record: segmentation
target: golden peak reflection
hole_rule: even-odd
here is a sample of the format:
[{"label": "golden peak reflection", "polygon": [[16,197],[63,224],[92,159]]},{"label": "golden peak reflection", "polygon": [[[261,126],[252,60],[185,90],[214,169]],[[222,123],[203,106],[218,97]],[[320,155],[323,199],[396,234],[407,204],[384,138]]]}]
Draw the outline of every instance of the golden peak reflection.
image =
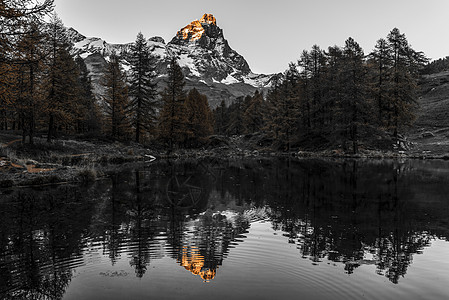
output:
[{"label": "golden peak reflection", "polygon": [[216,274],[216,269],[212,269],[205,266],[205,261],[204,256],[201,255],[198,248],[193,246],[192,247],[184,246],[182,252],[181,261],[177,261],[180,265],[193,274],[201,277],[205,281],[203,282],[208,282],[214,278]]}]

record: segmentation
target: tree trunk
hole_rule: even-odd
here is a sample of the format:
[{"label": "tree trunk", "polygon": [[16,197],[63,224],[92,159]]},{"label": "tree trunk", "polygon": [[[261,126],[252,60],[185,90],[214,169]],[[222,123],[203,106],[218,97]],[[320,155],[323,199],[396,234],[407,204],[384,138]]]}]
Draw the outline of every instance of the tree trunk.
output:
[{"label": "tree trunk", "polygon": [[47,142],[51,142],[54,132],[54,119],[53,114],[50,114],[49,125],[48,127]]},{"label": "tree trunk", "polygon": [[135,139],[136,143],[140,143],[140,139],[141,123],[141,101],[142,100],[138,99],[137,111],[136,118],[136,134]]}]

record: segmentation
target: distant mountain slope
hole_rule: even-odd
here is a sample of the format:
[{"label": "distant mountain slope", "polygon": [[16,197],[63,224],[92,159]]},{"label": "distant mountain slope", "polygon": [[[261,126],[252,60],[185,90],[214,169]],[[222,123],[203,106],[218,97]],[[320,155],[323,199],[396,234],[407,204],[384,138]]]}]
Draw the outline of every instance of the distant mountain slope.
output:
[{"label": "distant mountain slope", "polygon": [[415,124],[418,127],[423,127],[427,128],[436,127],[434,128],[443,127],[449,127],[449,70],[441,72],[427,75],[423,75],[420,85],[421,95],[419,99],[419,103],[420,107],[418,111],[418,115]]},{"label": "distant mountain slope", "polygon": [[[223,100],[228,103],[241,96],[252,94],[257,90],[265,90],[270,87],[273,75],[257,74],[253,73],[244,57],[231,48],[228,42],[224,37],[222,29],[217,26],[217,22],[214,16],[206,13],[200,20],[196,20],[179,30],[168,44],[160,37],[153,37],[148,40],[152,53],[157,59],[157,67],[160,83],[158,88],[163,89],[163,80],[166,76],[169,57],[176,56],[186,78],[186,88],[196,88],[202,93],[207,95],[211,106],[215,107]],[[69,34],[74,46],[74,53],[81,56],[85,61],[92,76],[95,93],[100,96],[103,89],[99,82],[109,56],[114,52],[124,58],[123,63],[124,69],[128,71],[128,65],[125,59],[132,43],[124,44],[111,44],[99,38],[93,37],[86,37],[70,27]]]},{"label": "distant mountain slope", "polygon": [[449,70],[435,73],[423,75],[419,83],[420,91],[420,96],[418,101],[419,107],[417,111],[417,119],[408,134],[409,139],[414,142],[415,146],[412,151],[424,157],[429,156],[444,156],[448,157],[449,149]]}]

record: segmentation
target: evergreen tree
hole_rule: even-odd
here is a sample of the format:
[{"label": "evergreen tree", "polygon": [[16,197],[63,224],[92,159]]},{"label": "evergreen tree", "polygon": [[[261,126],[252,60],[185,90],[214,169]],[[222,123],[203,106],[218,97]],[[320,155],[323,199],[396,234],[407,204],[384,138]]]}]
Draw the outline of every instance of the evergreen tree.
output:
[{"label": "evergreen tree", "polygon": [[302,96],[300,82],[300,77],[296,64],[291,63],[288,70],[284,74],[284,78],[281,90],[282,95],[281,100],[281,112],[279,121],[283,129],[279,133],[279,140],[282,142],[284,150],[289,151],[291,150],[291,144],[299,138],[299,120],[301,116],[300,104],[303,99]]},{"label": "evergreen tree", "polygon": [[372,89],[374,97],[377,103],[377,117],[379,125],[383,126],[387,120],[385,120],[385,116],[388,112],[386,110],[387,106],[390,101],[389,96],[387,92],[389,88],[389,71],[391,68],[391,59],[390,49],[386,40],[382,38],[377,41],[375,48],[370,54],[370,61],[372,69]]},{"label": "evergreen tree", "polygon": [[391,64],[391,68],[389,98],[391,99],[389,107],[390,109],[390,126],[392,127],[394,137],[397,138],[398,130],[405,125],[410,125],[414,118],[414,109],[417,103],[417,80],[419,73],[419,69],[427,62],[427,58],[421,52],[417,52],[411,48],[404,34],[400,33],[399,29],[395,28],[387,35],[387,40],[390,54]]},{"label": "evergreen tree", "polygon": [[279,118],[280,99],[281,95],[280,92],[281,80],[281,76],[275,75],[272,82],[272,87],[267,94],[266,105],[264,113],[264,123],[265,125],[264,130],[271,139],[276,140],[278,139],[279,128],[279,124],[277,122]]},{"label": "evergreen tree", "polygon": [[321,129],[325,123],[325,110],[329,107],[323,94],[325,90],[324,83],[324,77],[326,62],[326,56],[324,51],[319,46],[314,45],[309,53],[307,50],[302,52],[298,65],[302,68],[301,74],[303,93],[302,105],[303,109],[307,111],[307,114],[304,114],[303,124],[309,132],[313,128],[314,130]]},{"label": "evergreen tree", "polygon": [[367,81],[366,76],[367,72],[364,60],[364,52],[358,43],[351,38],[345,41],[345,46],[343,50],[343,58],[344,62],[342,70],[342,79],[345,84],[343,88],[343,92],[340,104],[341,113],[340,114],[340,120],[341,132],[343,136],[343,149],[348,138],[352,141],[352,149],[354,154],[358,153],[359,132],[361,127],[365,125],[366,120],[365,116],[369,111],[369,106],[367,88]]},{"label": "evergreen tree", "polygon": [[287,71],[284,72],[281,82],[276,81],[273,87],[267,97],[268,104],[267,112],[271,112],[272,116],[269,118],[265,117],[266,123],[265,128],[270,130],[270,135],[274,140],[276,147],[285,151],[290,151],[293,143],[298,142],[300,133],[299,129],[300,127],[301,111],[306,120],[308,117],[308,110],[301,110],[301,103],[304,99],[301,92],[300,76],[297,67],[294,63],[291,63]]},{"label": "evergreen tree", "polygon": [[190,90],[187,96],[185,103],[185,107],[188,129],[188,133],[189,137],[188,142],[189,146],[197,146],[203,144],[208,136],[209,136],[213,133],[213,129],[214,123],[213,116],[209,106],[207,97],[205,95],[201,94],[195,89]]},{"label": "evergreen tree", "polygon": [[310,65],[311,72],[310,85],[310,89],[312,105],[312,109],[311,122],[314,129],[320,129],[324,124],[324,108],[325,108],[323,95],[324,89],[323,75],[325,68],[326,59],[324,51],[318,46],[314,45],[309,53],[311,66]]},{"label": "evergreen tree", "polygon": [[335,132],[336,128],[338,111],[336,108],[338,103],[341,103],[342,99],[341,99],[343,92],[343,88],[345,84],[342,79],[341,72],[343,65],[343,50],[338,46],[328,47],[326,62],[327,61],[324,83],[325,88],[324,92],[324,96],[326,103],[325,116],[325,123],[327,123],[327,132]]},{"label": "evergreen tree", "polygon": [[114,140],[126,139],[131,130],[130,123],[128,89],[125,75],[121,68],[118,56],[114,52],[110,57],[110,61],[107,65],[107,68],[104,76],[102,79],[102,83],[106,90],[104,101],[106,117],[105,131],[109,133]]},{"label": "evergreen tree", "polygon": [[243,114],[245,110],[246,105],[245,104],[245,98],[243,97],[237,97],[237,99],[230,105],[228,110],[229,112],[229,123],[226,129],[226,134],[229,135],[240,135],[244,133],[245,131],[243,119]]},{"label": "evergreen tree", "polygon": [[247,133],[254,133],[260,130],[264,127],[264,108],[265,102],[263,96],[263,94],[256,91],[254,95],[250,100],[246,109],[243,116],[244,126]]},{"label": "evergreen tree", "polygon": [[162,108],[159,117],[159,137],[169,145],[169,153],[173,151],[175,145],[179,145],[185,142],[188,134],[187,131],[187,121],[184,103],[186,98],[186,94],[184,90],[185,82],[181,67],[178,65],[176,57],[171,57],[168,69],[168,74],[167,85],[162,93]]},{"label": "evergreen tree", "polygon": [[229,118],[228,113],[228,109],[224,100],[222,100],[220,104],[217,108],[215,108],[213,112],[215,121],[214,132],[219,135],[223,135],[226,134],[226,129],[228,125],[228,120]]},{"label": "evergreen tree", "polygon": [[100,125],[101,115],[100,110],[96,102],[96,100],[92,92],[93,87],[91,81],[87,67],[83,59],[79,55],[75,59],[79,75],[78,78],[79,93],[76,111],[76,132],[81,133],[99,131],[101,124]]},{"label": "evergreen tree", "polygon": [[301,86],[303,93],[300,105],[301,112],[302,126],[307,132],[310,132],[312,128],[312,102],[313,88],[310,83],[310,80],[313,76],[313,67],[311,55],[308,51],[304,50],[303,51],[298,62],[298,66],[302,69],[300,74],[301,82]]},{"label": "evergreen tree", "polygon": [[131,66],[131,72],[129,81],[130,85],[129,92],[133,122],[135,129],[135,138],[136,142],[140,143],[142,133],[150,131],[154,128],[154,123],[156,118],[157,108],[157,93],[155,79],[156,79],[155,60],[151,53],[146,41],[142,33],[139,33],[134,44],[132,45],[128,59]]}]

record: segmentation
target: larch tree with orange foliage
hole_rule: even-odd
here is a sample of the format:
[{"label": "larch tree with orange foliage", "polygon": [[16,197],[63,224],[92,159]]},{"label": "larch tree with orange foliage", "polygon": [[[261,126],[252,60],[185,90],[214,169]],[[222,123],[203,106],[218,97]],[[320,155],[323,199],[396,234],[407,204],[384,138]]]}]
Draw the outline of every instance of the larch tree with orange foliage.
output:
[{"label": "larch tree with orange foliage", "polygon": [[18,64],[16,88],[16,99],[14,106],[20,122],[22,130],[22,142],[26,142],[28,136],[28,143],[33,144],[37,121],[39,112],[41,112],[42,104],[42,93],[38,92],[41,82],[41,74],[43,67],[43,62],[45,54],[43,46],[44,38],[41,28],[38,24],[32,24],[28,33],[21,38],[18,44],[18,49],[17,58],[24,63]]},{"label": "larch tree with orange foliage", "polygon": [[49,14],[53,9],[53,0],[46,0],[42,1],[36,0],[11,0],[0,2],[0,129],[8,129],[8,122],[12,122],[13,129],[16,124],[16,105],[22,105],[15,102],[17,99],[17,79],[18,69],[26,67],[29,64],[35,65],[35,60],[29,61],[28,55],[21,55],[19,47],[21,47],[20,42],[26,40],[25,36],[30,36],[34,30],[32,25],[42,23],[44,16]]},{"label": "larch tree with orange foliage", "polygon": [[70,52],[72,46],[68,39],[65,27],[60,19],[55,14],[51,20],[47,34],[48,36],[48,55],[44,86],[46,93],[42,109],[43,118],[47,119],[48,130],[47,141],[50,141],[55,138],[58,130],[69,130],[75,120],[75,112],[76,106],[80,92],[78,82],[78,69],[74,60]]}]

